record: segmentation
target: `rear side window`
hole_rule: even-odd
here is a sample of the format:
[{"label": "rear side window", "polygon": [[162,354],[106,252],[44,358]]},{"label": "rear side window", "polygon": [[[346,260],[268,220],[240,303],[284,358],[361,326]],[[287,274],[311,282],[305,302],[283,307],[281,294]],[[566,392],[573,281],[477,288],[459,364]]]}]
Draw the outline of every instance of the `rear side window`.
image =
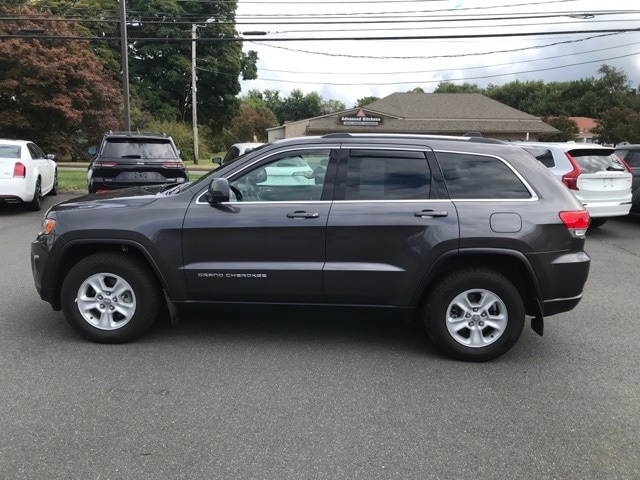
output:
[{"label": "rear side window", "polygon": [[399,200],[428,199],[430,194],[431,172],[425,156],[422,152],[388,150],[351,150],[348,165],[346,183],[345,200]]},{"label": "rear side window", "polygon": [[21,147],[12,145],[0,145],[0,158],[6,158],[17,159],[21,158]]},{"label": "rear side window", "polygon": [[581,172],[586,174],[595,173],[602,171],[622,171],[626,170],[625,166],[617,155],[613,154],[613,151],[592,150],[588,149],[578,149],[567,152],[575,161],[581,170]]},{"label": "rear side window", "polygon": [[101,156],[116,158],[138,158],[151,159],[155,158],[164,159],[170,158],[175,159],[177,156],[169,140],[163,139],[112,138],[107,140]]},{"label": "rear side window", "polygon": [[499,158],[459,153],[436,153],[438,161],[442,169],[448,191],[451,199],[522,199],[531,198],[530,192],[515,173]]},{"label": "rear side window", "polygon": [[555,167],[552,151],[546,148],[534,147],[521,147],[525,150],[532,155],[541,163],[548,168],[552,168]]}]

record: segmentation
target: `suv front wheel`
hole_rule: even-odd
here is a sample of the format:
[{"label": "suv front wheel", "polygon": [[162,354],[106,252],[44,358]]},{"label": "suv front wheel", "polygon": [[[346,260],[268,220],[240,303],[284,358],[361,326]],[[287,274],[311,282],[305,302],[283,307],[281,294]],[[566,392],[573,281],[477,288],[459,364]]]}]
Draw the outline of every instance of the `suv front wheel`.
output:
[{"label": "suv front wheel", "polygon": [[98,343],[121,343],[130,341],[139,337],[149,329],[158,315],[161,302],[160,289],[155,277],[141,261],[128,255],[110,252],[101,252],[88,257],[77,263],[68,273],[62,286],[61,295],[62,308],[67,319],[73,328],[86,338]]},{"label": "suv front wheel", "polygon": [[523,329],[525,316],[522,298],[516,287],[504,276],[492,270],[480,268],[457,270],[445,276],[426,300],[424,321],[427,332],[432,341],[447,354],[463,360],[474,361],[486,361],[494,359],[504,354],[516,343]]}]

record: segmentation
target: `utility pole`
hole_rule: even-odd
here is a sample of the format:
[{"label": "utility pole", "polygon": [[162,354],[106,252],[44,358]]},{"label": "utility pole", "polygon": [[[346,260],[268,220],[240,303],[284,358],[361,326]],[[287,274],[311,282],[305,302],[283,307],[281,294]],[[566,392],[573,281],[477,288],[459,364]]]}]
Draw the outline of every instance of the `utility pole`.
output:
[{"label": "utility pole", "polygon": [[126,9],[125,0],[119,0],[120,4],[120,15],[121,37],[121,57],[123,76],[124,115],[124,126],[126,131],[131,131],[130,120],[130,105],[129,82],[128,53],[127,25],[126,20]]},{"label": "utility pole", "polygon": [[194,165],[199,165],[199,148],[197,114],[197,86],[196,63],[196,45],[197,29],[198,25],[192,24],[192,70],[191,74],[192,78],[191,86],[192,92],[192,113],[193,135]]}]

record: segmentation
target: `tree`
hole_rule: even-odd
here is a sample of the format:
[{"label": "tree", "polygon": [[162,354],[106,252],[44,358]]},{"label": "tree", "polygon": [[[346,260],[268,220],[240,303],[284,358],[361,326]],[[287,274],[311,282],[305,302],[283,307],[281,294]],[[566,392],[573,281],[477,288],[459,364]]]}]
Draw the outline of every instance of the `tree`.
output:
[{"label": "tree", "polygon": [[[240,102],[237,96],[241,90],[239,79],[257,79],[257,52],[244,53],[235,26],[236,0],[191,1],[171,0],[127,0],[131,100],[159,120],[191,121],[191,25],[197,25],[197,39],[198,113],[215,132],[221,132],[237,114]],[[77,17],[80,11],[82,19],[78,32],[95,36],[119,36],[119,20],[118,2],[111,0],[35,0],[35,4],[67,17]],[[116,76],[120,77],[120,42],[100,43],[95,50]],[[149,38],[154,40],[131,40],[136,38]],[[94,22],[102,18],[105,22]]]},{"label": "tree", "polygon": [[240,108],[239,115],[234,119],[232,127],[229,128],[231,136],[228,137],[232,143],[245,142],[267,142],[267,134],[266,129],[277,126],[278,121],[274,113],[269,109],[264,101],[246,96],[242,101]]},{"label": "tree", "polygon": [[380,100],[380,98],[375,96],[367,96],[357,100],[354,106],[354,108],[360,108],[370,104],[376,101]]},{"label": "tree", "polygon": [[321,110],[323,114],[333,113],[341,111],[346,109],[346,105],[342,101],[336,100],[321,100]]},{"label": "tree", "polygon": [[580,132],[576,122],[565,116],[561,116],[557,117],[543,117],[542,120],[546,123],[561,131],[558,133],[548,134],[540,136],[540,141],[555,142],[563,142],[575,140]]},{"label": "tree", "polygon": [[461,85],[457,85],[447,81],[439,84],[434,91],[434,93],[480,93],[481,95],[485,91],[479,87],[475,84],[472,84],[465,82]]},{"label": "tree", "polygon": [[[105,129],[117,129],[122,127],[122,99],[119,88],[87,46],[87,42],[60,40],[9,38],[0,42],[0,128],[5,136],[21,137],[37,141],[43,148],[63,156],[79,156],[84,150],[83,141],[99,139]],[[10,21],[0,23],[0,33],[7,34],[19,29],[45,30],[56,35],[67,36],[74,35],[67,23],[54,21],[52,16],[47,16],[45,21],[20,20],[19,24]],[[36,12],[26,8],[12,9],[0,5],[0,14],[8,16],[33,16]]]},{"label": "tree", "polygon": [[615,145],[624,141],[632,143],[640,143],[640,112],[629,108],[614,107],[601,113],[597,119],[597,126],[593,129],[593,133],[601,143],[613,144]]}]

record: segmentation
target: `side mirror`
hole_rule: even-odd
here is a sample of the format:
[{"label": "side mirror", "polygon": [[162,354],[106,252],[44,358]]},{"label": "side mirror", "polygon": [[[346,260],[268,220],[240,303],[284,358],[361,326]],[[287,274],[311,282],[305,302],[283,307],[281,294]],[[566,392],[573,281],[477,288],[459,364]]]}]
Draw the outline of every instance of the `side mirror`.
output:
[{"label": "side mirror", "polygon": [[56,161],[56,155],[52,154],[48,154],[47,153],[46,158],[53,161]]},{"label": "side mirror", "polygon": [[96,146],[92,146],[87,149],[88,154],[93,156],[94,155],[97,153],[97,148]]},{"label": "side mirror", "polygon": [[205,197],[210,204],[216,204],[224,202],[228,202],[230,197],[230,189],[228,181],[226,178],[213,178],[210,183],[207,191]]},{"label": "side mirror", "polygon": [[222,163],[222,158],[220,157],[214,157],[212,160],[213,163],[219,165],[223,164]]}]

